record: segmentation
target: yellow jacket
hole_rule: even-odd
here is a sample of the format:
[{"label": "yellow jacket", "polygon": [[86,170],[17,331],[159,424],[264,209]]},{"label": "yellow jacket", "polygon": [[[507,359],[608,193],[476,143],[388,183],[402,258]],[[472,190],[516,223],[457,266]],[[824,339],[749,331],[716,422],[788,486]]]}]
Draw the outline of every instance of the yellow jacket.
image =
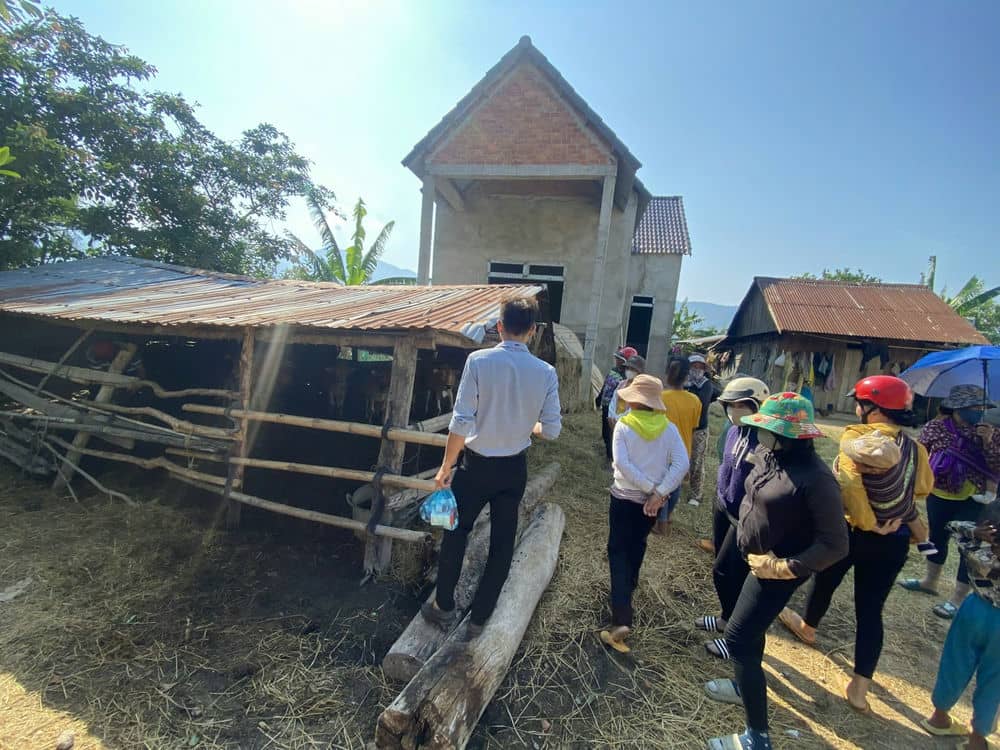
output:
[{"label": "yellow jacket", "polygon": [[[875,528],[877,521],[869,503],[862,479],[862,475],[854,461],[844,453],[843,447],[834,463],[834,470],[841,488],[842,500],[847,521],[852,527],[865,531],[869,531]],[[922,500],[933,490],[934,478],[930,466],[927,452],[923,445],[917,442],[917,462],[914,492],[914,500]],[[877,430],[884,435],[894,438],[898,435],[902,428],[892,423],[850,425],[845,430],[840,442],[842,447],[847,440],[853,440]]]}]

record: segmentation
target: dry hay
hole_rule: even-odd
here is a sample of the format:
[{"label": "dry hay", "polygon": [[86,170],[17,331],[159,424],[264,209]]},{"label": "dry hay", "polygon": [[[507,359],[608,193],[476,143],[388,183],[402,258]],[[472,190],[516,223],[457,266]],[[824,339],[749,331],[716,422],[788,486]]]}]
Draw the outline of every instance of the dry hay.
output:
[{"label": "dry hay", "polygon": [[[7,522],[0,531],[0,589],[30,575],[33,587],[0,610],[0,748],[51,747],[64,729],[77,731],[77,748],[361,748],[372,735],[376,717],[402,686],[387,684],[377,664],[418,604],[410,592],[391,582],[357,590],[360,548],[347,533],[343,545],[307,541],[286,544],[259,533],[212,533],[215,504],[202,508],[170,496],[176,487],[120,486],[143,504],[135,510],[84,495],[80,505],[50,496],[5,468],[0,470],[0,511]],[[564,472],[550,498],[563,504],[568,520],[558,568],[509,675],[478,726],[471,748],[696,748],[709,737],[742,727],[741,710],[713,703],[702,692],[707,678],[731,676],[730,667],[703,654],[705,634],[692,628],[695,616],[716,611],[708,557],[693,544],[710,526],[711,507],[680,505],[671,537],[652,537],[636,601],[637,625],[629,657],[610,653],[597,641],[596,632],[607,620],[608,571],[605,557],[608,474],[601,466],[596,414],[568,416],[561,440],[532,450],[532,468],[559,459]],[[854,715],[839,698],[852,659],[853,625],[849,585],[844,584],[822,626],[819,650],[803,647],[776,626],[769,635],[767,654],[775,745],[780,748],[939,748],[914,723],[926,712],[945,626],[930,614],[931,598],[895,591],[887,607],[887,644],[871,701],[879,719]],[[338,582],[331,577],[346,570],[355,578]],[[914,552],[907,572],[922,568]],[[968,720],[967,702],[955,714]]]}]

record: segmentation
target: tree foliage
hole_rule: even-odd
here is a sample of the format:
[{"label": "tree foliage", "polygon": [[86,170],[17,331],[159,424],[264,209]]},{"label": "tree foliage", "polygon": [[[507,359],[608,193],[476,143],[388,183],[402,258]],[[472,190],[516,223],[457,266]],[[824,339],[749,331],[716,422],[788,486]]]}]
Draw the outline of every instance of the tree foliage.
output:
[{"label": "tree foliage", "polygon": [[725,332],[710,326],[705,326],[703,316],[689,309],[687,298],[675,309],[671,338],[673,342],[716,335]]},{"label": "tree foliage", "polygon": [[860,269],[845,268],[829,269],[824,269],[820,276],[807,272],[793,278],[799,279],[816,280],[827,280],[844,282],[849,283],[882,283],[882,278],[867,273]]},{"label": "tree foliage", "polygon": [[[1000,286],[987,289],[984,281],[974,274],[955,295],[950,295],[944,286],[938,295],[961,316],[970,320],[977,330],[989,339],[994,344],[1000,344],[1000,306],[994,301],[1000,294]],[[937,256],[930,256],[928,269],[921,279],[933,292],[935,287]]]},{"label": "tree foliage", "polygon": [[367,215],[367,207],[360,196],[354,207],[352,214],[354,226],[350,245],[342,250],[328,221],[326,207],[313,196],[309,194],[307,201],[312,218],[323,244],[319,251],[314,251],[303,241],[292,233],[287,234],[295,247],[297,255],[288,276],[304,280],[334,282],[350,286],[377,284],[410,285],[415,283],[415,279],[404,277],[392,277],[373,282],[372,278],[380,258],[384,252],[394,226],[394,221],[388,222],[382,229],[369,249],[365,250],[366,231],[364,227],[364,220]]},{"label": "tree foliage", "polygon": [[41,18],[21,23],[0,36],[0,140],[15,153],[21,179],[0,181],[0,269],[97,254],[120,254],[215,270],[264,275],[271,273],[279,259],[290,257],[291,241],[272,227],[283,219],[290,199],[308,193],[327,205],[333,198],[331,191],[311,183],[308,161],[297,153],[288,137],[270,124],[258,124],[232,144],[218,138],[199,122],[192,107],[183,97],[149,89],[156,69],[124,49],[88,33],[80,21],[48,12]]}]

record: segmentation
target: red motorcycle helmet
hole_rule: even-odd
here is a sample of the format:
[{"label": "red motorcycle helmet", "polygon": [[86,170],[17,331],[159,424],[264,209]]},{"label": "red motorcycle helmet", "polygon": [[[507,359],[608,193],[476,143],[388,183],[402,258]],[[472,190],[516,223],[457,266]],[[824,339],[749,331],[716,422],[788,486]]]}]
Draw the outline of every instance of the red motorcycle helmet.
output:
[{"label": "red motorcycle helmet", "polygon": [[879,375],[865,378],[858,382],[849,395],[860,401],[870,402],[881,409],[904,411],[912,408],[913,398],[913,392],[909,385],[901,379],[895,376]]},{"label": "red motorcycle helmet", "polygon": [[637,349],[629,346],[625,346],[616,352],[615,357],[626,363],[631,357],[638,355]]}]

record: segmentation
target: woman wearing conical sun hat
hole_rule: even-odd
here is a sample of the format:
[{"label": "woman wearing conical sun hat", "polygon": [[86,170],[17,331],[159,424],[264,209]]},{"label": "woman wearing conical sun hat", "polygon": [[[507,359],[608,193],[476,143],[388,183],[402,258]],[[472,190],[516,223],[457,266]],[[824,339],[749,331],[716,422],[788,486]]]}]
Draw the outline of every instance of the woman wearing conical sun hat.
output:
[{"label": "woman wearing conical sun hat", "polygon": [[741,553],[745,556],[752,575],[747,575],[722,640],[734,666],[735,678],[708,681],[704,689],[713,700],[744,705],[746,720],[746,731],[709,740],[709,750],[772,750],[768,727],[766,684],[762,663],[766,632],[796,590],[809,577],[842,559],[848,552],[847,527],[843,517],[839,483],[815,450],[813,440],[823,435],[815,424],[812,402],[796,393],[786,392],[767,397],[758,412],[741,418],[741,423],[757,429],[759,447],[752,457],[754,466],[746,481],[747,494],[740,507],[736,538]]},{"label": "woman wearing conical sun hat", "polygon": [[630,632],[633,622],[632,594],[636,586],[646,549],[648,536],[656,521],[657,514],[669,496],[681,483],[689,465],[687,453],[677,427],[668,420],[662,397],[663,383],[654,376],[640,374],[617,392],[619,399],[629,407],[615,425],[612,444],[614,477],[609,505],[609,532],[607,549],[611,583],[611,627],[601,632],[601,639],[605,644],[622,653],[630,650],[624,642]]}]

